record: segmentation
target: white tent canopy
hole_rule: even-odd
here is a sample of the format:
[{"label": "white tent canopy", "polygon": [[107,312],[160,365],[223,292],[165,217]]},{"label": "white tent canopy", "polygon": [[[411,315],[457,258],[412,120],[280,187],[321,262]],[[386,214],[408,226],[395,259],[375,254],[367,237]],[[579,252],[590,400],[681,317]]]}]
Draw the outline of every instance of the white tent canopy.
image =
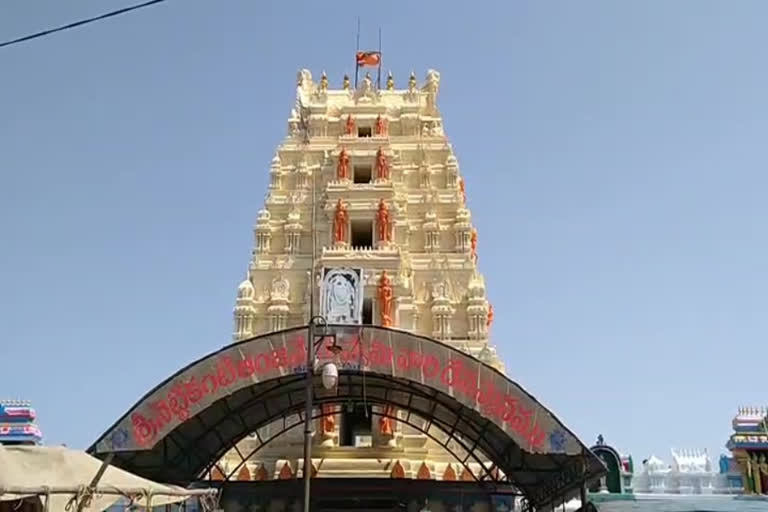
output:
[{"label": "white tent canopy", "polygon": [[[86,453],[62,447],[22,446],[0,446],[0,501],[15,500],[29,496],[39,496],[44,502],[47,496],[47,509],[51,512],[64,512],[67,504],[73,500],[81,500],[85,491],[101,468],[102,461]],[[193,496],[212,497],[217,493],[214,489],[190,490],[176,486],[160,484],[109,465],[97,484],[95,492],[82,510],[95,512],[104,510],[123,498],[133,499],[136,506],[158,506],[183,501]]]}]

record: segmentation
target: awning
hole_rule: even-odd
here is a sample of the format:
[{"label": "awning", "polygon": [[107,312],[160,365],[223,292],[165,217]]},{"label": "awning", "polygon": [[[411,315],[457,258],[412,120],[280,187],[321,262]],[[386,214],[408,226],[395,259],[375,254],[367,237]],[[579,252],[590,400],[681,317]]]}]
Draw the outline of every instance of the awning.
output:
[{"label": "awning", "polygon": [[[82,500],[86,495],[86,490],[103,465],[101,461],[84,452],[62,447],[24,446],[0,446],[0,502],[36,496],[45,504],[46,497],[49,512],[64,512],[68,502]],[[83,509],[94,512],[106,509],[121,499],[131,499],[135,505],[145,507],[151,502],[151,506],[159,506],[183,501],[191,497],[200,497],[210,501],[216,497],[216,489],[190,489],[157,483],[109,465],[98,482],[96,489]]]}]

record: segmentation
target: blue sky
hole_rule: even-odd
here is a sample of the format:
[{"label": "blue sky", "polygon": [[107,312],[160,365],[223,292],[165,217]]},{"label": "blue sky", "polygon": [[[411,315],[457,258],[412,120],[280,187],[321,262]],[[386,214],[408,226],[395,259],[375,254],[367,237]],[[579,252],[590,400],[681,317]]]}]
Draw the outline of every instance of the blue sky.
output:
[{"label": "blue sky", "polygon": [[[480,262],[497,315],[492,335],[512,375],[589,443],[601,432],[609,443],[641,460],[653,453],[668,458],[669,447],[705,447],[719,455],[738,405],[768,403],[765,366],[768,274],[766,143],[768,130],[767,3],[756,1],[468,2],[449,8],[445,2],[274,2],[173,0],[126,16],[1,50],[2,78],[0,102],[0,396],[33,400],[48,442],[85,448],[149,388],[187,363],[229,341],[235,288],[244,274],[252,244],[252,227],[266,191],[269,163],[286,129],[297,69],[326,70],[333,84],[352,69],[357,14],[362,17],[363,46],[376,46],[376,26],[383,28],[384,64],[402,85],[412,69],[422,78],[429,67],[442,73],[440,106],[467,185],[468,198],[479,233]],[[0,4],[0,39],[7,39],[127,5],[119,0],[28,1]]]}]

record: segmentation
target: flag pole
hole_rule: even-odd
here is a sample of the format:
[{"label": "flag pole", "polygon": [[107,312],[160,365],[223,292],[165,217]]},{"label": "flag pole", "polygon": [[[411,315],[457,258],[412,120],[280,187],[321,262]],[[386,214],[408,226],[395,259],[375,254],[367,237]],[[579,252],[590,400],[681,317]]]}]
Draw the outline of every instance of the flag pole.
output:
[{"label": "flag pole", "polygon": [[356,42],[355,65],[355,80],[354,84],[356,90],[357,89],[358,81],[359,66],[357,60],[357,54],[360,48],[360,18],[358,15],[357,22],[357,31]]},{"label": "flag pole", "polygon": [[381,42],[381,27],[379,27],[378,35],[379,37],[379,49],[378,47],[379,53],[378,73],[377,76],[377,87],[380,91],[381,87],[381,67],[382,63]]}]

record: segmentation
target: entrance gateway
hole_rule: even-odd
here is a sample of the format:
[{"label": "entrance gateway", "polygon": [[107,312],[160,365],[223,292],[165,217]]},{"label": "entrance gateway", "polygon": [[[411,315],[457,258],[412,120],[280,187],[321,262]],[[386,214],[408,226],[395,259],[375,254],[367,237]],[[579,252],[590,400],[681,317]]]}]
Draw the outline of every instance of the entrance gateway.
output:
[{"label": "entrance gateway", "polygon": [[[473,461],[483,469],[472,482],[449,482],[453,494],[499,496],[521,494],[537,509],[578,493],[585,481],[600,476],[605,469],[597,457],[549,411],[522,388],[495,369],[466,354],[437,341],[385,327],[328,326],[324,334],[335,337],[341,351],[334,354],[321,347],[319,361],[335,361],[340,368],[337,388],[328,392],[315,377],[316,417],[323,417],[323,404],[366,403],[375,406],[390,406],[402,412],[396,419],[409,424],[413,416],[423,418],[449,438],[445,445],[463,465]],[[303,425],[308,327],[298,327],[232,344],[189,365],[149,392],[88,450],[101,458],[112,452],[115,465],[148,478],[188,485],[208,477],[216,462],[243,437],[276,420],[293,416]],[[330,482],[317,488],[316,498],[339,504],[350,490],[362,493],[354,499],[365,505],[367,486],[381,507],[394,505],[393,488],[408,488],[403,480],[393,479],[388,487],[381,482]],[[232,486],[232,492],[271,499],[281,495],[300,501],[299,482],[281,478]],[[407,493],[430,493],[426,482],[419,482],[420,489],[412,488]],[[323,495],[336,489],[335,500]],[[437,482],[430,482],[440,494]],[[312,461],[315,469],[322,461]]]},{"label": "entrance gateway", "polygon": [[[334,89],[324,72],[316,81],[307,69],[297,75],[296,104],[287,121],[287,132],[269,166],[269,191],[254,226],[254,248],[234,306],[233,343],[184,368],[147,394],[89,449],[100,458],[114,454],[113,463],[150,478],[188,485],[201,480],[223,487],[222,501],[225,511],[292,512],[303,507],[305,413],[311,416],[311,510],[396,510],[446,512],[504,512],[521,495],[528,507],[545,510],[578,493],[584,482],[603,473],[603,465],[554,415],[508,378],[492,339],[494,313],[478,263],[480,238],[469,208],[467,186],[472,180],[491,179],[485,169],[474,169],[466,183],[437,107],[441,81],[439,72],[430,69],[421,85],[412,73],[398,89],[391,74],[382,85],[366,73],[353,82],[346,76]],[[335,337],[340,353],[321,350],[318,363],[333,362],[339,370],[336,385],[327,391],[316,376],[310,408],[305,407],[308,322],[318,313],[327,325],[324,334]],[[507,99],[505,83],[478,88]],[[495,235],[502,236],[509,211],[500,211]]]}]

